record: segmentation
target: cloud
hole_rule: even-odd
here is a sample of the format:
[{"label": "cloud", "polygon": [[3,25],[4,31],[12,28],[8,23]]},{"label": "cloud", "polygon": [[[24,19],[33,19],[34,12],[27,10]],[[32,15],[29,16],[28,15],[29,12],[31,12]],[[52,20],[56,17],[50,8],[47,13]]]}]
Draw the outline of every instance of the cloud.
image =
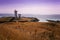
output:
[{"label": "cloud", "polygon": [[28,4],[31,3],[35,4],[40,3],[59,3],[60,1],[60,0],[0,0],[0,5],[4,5],[11,4],[19,4],[17,3],[22,4],[20,3],[24,4]]},{"label": "cloud", "polygon": [[[29,13],[34,14],[42,14],[40,15],[45,14],[43,15],[48,14],[58,14],[56,13],[60,14],[60,2],[59,4],[60,1],[59,0],[0,0],[0,5],[2,2],[3,5],[3,7],[1,4],[0,9],[0,12],[9,13],[13,13],[14,9],[17,9],[18,11],[19,12],[27,14],[31,14]],[[4,1],[4,4],[3,2]],[[8,4],[8,5],[7,6],[7,4]]]}]

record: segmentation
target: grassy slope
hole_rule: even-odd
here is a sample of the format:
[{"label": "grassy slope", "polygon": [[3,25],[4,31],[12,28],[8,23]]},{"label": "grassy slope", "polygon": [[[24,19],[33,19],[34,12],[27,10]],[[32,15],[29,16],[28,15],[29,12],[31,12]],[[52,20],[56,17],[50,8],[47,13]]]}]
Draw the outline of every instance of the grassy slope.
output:
[{"label": "grassy slope", "polygon": [[55,40],[60,40],[60,25],[59,24],[55,25],[50,24],[52,23],[48,23],[36,22],[23,22],[25,23],[21,22],[11,22],[7,23],[4,23],[0,24],[0,40],[52,40],[57,39]]}]

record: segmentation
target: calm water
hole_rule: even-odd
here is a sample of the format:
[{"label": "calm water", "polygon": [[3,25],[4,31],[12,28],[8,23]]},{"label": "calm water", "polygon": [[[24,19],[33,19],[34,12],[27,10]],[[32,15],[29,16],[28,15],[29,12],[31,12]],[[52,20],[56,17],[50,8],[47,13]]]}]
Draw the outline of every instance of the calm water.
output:
[{"label": "calm water", "polygon": [[[22,17],[35,17],[39,19],[41,23],[42,22],[48,22],[46,21],[47,19],[52,20],[60,20],[60,15],[36,15],[26,14],[22,14]],[[4,17],[7,16],[5,17],[11,16],[15,16],[12,14],[0,14],[0,17]]]}]

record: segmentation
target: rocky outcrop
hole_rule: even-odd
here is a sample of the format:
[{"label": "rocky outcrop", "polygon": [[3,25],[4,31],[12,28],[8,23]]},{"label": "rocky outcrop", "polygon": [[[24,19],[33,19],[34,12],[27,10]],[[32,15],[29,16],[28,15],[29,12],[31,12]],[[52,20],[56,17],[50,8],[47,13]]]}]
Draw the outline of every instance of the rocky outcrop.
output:
[{"label": "rocky outcrop", "polygon": [[15,19],[15,17],[4,17],[0,18],[0,23],[9,22],[17,22],[15,21],[24,22],[38,22],[39,20],[39,19],[31,17],[24,17]]}]

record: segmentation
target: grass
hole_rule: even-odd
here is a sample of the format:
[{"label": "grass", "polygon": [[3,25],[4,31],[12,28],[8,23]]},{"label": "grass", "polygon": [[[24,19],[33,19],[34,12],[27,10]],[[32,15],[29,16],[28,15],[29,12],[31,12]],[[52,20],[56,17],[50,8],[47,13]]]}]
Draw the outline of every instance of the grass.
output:
[{"label": "grass", "polygon": [[45,22],[23,22],[25,23],[21,22],[6,22],[8,23],[4,23],[0,24],[0,40],[60,40],[60,24],[56,24],[56,26],[53,25],[53,27],[51,23]]}]

